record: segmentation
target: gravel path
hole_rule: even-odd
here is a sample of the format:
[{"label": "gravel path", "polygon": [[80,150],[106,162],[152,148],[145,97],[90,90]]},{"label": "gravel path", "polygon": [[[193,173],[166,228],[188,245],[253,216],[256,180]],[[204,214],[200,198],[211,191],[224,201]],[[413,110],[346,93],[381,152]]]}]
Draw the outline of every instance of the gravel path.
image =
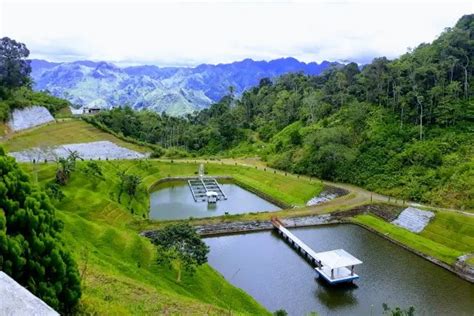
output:
[{"label": "gravel path", "polygon": [[9,127],[14,131],[18,131],[41,125],[50,122],[54,121],[54,118],[46,108],[42,106],[35,106],[22,109],[15,109],[12,113],[11,119],[8,123]]},{"label": "gravel path", "polygon": [[138,159],[146,157],[144,154],[119,146],[109,141],[98,141],[88,143],[68,144],[55,147],[43,148],[38,147],[18,152],[12,152],[8,155],[15,157],[17,161],[22,162],[42,161],[46,160],[50,161],[54,161],[61,157],[65,158],[69,155],[71,151],[77,151],[80,157],[86,160],[95,159],[99,159],[103,160],[107,159],[111,160],[120,159]]}]

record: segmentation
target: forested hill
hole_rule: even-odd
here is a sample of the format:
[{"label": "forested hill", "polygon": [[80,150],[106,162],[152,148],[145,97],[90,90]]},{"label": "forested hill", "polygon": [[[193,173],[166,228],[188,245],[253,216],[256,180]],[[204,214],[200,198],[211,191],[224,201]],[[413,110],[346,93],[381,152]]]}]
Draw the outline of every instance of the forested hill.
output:
[{"label": "forested hill", "polygon": [[171,115],[181,115],[205,108],[218,101],[228,93],[230,86],[238,96],[245,90],[258,84],[260,79],[266,77],[273,78],[280,75],[293,72],[301,72],[312,75],[319,74],[332,65],[337,64],[325,61],[320,64],[301,62],[293,58],[284,58],[270,61],[256,61],[249,59],[233,63],[213,65],[203,64],[193,68],[189,67],[161,67],[147,65],[121,68],[106,62],[79,61],[68,63],[52,63],[40,60],[33,60],[31,64],[35,90],[48,90],[55,96],[64,98],[76,105],[96,106],[107,108],[114,106],[122,106],[127,104],[136,109],[148,109],[158,112],[165,112]]},{"label": "forested hill", "polygon": [[333,180],[351,182],[371,189],[398,197],[460,208],[474,208],[474,106],[472,77],[474,69],[474,15],[467,15],[462,17],[454,27],[446,29],[432,44],[422,44],[392,62],[384,57],[375,59],[361,70],[354,62],[338,69],[332,69],[319,76],[292,74],[282,76],[275,82],[263,78],[258,86],[245,92],[239,100],[228,94],[219,102],[195,115],[190,115],[185,118],[174,118],[146,112],[134,112],[128,109],[106,112],[96,117],[95,121],[117,132],[165,147],[179,147],[193,154],[238,156],[243,155],[258,155],[267,160],[271,166]]}]

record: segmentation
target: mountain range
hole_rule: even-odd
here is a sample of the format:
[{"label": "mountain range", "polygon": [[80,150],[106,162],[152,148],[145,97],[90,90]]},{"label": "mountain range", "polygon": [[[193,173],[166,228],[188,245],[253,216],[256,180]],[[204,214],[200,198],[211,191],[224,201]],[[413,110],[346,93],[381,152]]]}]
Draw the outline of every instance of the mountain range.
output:
[{"label": "mountain range", "polygon": [[218,101],[228,93],[230,85],[234,87],[236,95],[240,95],[245,90],[258,84],[262,78],[274,78],[286,73],[301,72],[311,75],[317,75],[330,67],[339,64],[332,62],[324,61],[320,64],[313,62],[305,63],[293,58],[283,58],[270,61],[256,61],[249,59],[231,63],[214,65],[204,64],[194,67],[161,67],[149,65],[126,67],[119,67],[109,62],[81,61],[62,63],[56,63],[43,60],[31,60],[32,74],[35,90],[47,90],[55,96],[65,98],[77,106],[94,106],[105,108],[128,105],[135,109],[148,109],[173,115],[181,115],[205,108],[214,102]]}]

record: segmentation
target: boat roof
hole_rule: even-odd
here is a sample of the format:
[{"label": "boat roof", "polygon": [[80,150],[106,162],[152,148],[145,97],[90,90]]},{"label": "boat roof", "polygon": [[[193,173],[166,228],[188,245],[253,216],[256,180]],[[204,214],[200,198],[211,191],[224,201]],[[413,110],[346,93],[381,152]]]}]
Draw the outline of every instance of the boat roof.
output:
[{"label": "boat roof", "polygon": [[209,196],[217,196],[218,194],[218,193],[213,191],[210,191],[206,192],[206,195]]},{"label": "boat roof", "polygon": [[322,265],[331,268],[329,269],[334,269],[338,268],[345,267],[362,264],[362,261],[361,261],[342,249],[338,249],[336,250],[328,251],[324,252],[320,252],[316,254],[316,258],[321,261]]}]

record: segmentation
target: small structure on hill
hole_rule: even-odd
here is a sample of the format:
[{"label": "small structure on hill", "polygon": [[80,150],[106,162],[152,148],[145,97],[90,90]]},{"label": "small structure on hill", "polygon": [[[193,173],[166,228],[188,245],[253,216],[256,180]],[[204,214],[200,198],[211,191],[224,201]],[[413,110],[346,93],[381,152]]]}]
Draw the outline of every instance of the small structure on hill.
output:
[{"label": "small structure on hill", "polygon": [[95,106],[86,106],[84,107],[83,108],[83,114],[87,114],[91,115],[99,113],[102,109],[102,108]]},{"label": "small structure on hill", "polygon": [[75,108],[70,106],[69,109],[70,107],[71,114],[75,116],[82,115],[84,112],[85,111],[81,108]]}]

